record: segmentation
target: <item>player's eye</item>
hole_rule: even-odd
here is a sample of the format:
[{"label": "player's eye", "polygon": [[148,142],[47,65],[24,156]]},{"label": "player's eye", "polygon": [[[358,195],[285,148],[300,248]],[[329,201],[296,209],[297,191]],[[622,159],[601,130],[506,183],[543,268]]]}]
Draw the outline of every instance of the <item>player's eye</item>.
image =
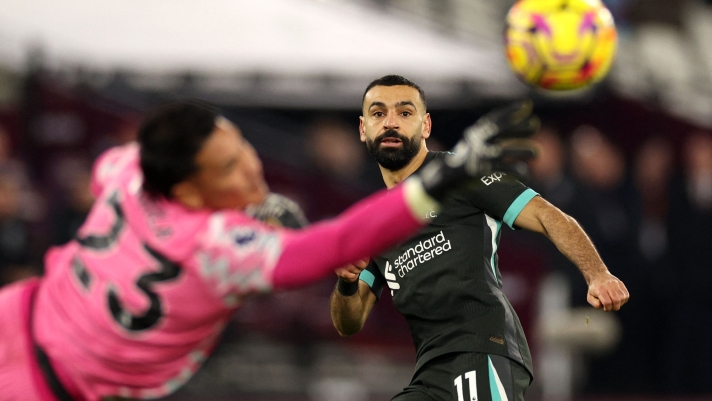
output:
[{"label": "player's eye", "polygon": [[402,116],[407,117],[411,116],[413,114],[409,111],[403,111],[401,114]]},{"label": "player's eye", "polygon": [[383,117],[384,115],[384,113],[380,111],[377,111],[372,114],[375,117]]}]

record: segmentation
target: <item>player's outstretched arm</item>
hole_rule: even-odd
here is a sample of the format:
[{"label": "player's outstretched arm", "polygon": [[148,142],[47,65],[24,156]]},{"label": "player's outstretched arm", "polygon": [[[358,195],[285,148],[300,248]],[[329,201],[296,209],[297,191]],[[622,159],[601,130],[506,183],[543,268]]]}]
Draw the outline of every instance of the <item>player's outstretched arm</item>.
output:
[{"label": "player's outstretched arm", "polygon": [[562,253],[577,266],[583,275],[588,285],[587,301],[594,307],[606,311],[617,311],[629,300],[629,293],[624,283],[611,274],[597,252],[593,243],[575,219],[567,215],[537,195],[523,209],[520,214],[515,220],[514,225],[528,230],[542,233],[552,241]]},{"label": "player's outstretched arm", "polygon": [[377,298],[366,283],[359,280],[360,272],[367,267],[369,260],[365,259],[337,269],[336,273],[339,278],[331,296],[330,303],[332,321],[336,329],[343,338],[359,332],[364,325]]},{"label": "player's outstretched arm", "polygon": [[439,210],[439,203],[427,193],[419,180],[413,179],[390,191],[380,191],[357,203],[335,218],[313,224],[305,229],[284,233],[283,248],[274,270],[272,282],[275,288],[290,288],[305,285],[330,275],[338,267],[380,252],[390,246],[414,233],[427,222],[422,218],[428,210]]},{"label": "player's outstretched arm", "polygon": [[305,285],[328,275],[338,267],[381,252],[413,234],[426,223],[422,217],[432,210],[439,210],[439,202],[450,189],[488,173],[504,164],[514,163],[533,154],[533,148],[499,144],[500,139],[525,138],[534,133],[538,125],[531,115],[531,104],[519,103],[487,115],[466,131],[452,154],[443,160],[437,159],[425,166],[421,173],[410,177],[400,186],[388,192],[382,191],[358,203],[335,219],[313,225],[303,230],[287,234],[284,246],[273,272],[273,285],[277,288],[286,288]]}]

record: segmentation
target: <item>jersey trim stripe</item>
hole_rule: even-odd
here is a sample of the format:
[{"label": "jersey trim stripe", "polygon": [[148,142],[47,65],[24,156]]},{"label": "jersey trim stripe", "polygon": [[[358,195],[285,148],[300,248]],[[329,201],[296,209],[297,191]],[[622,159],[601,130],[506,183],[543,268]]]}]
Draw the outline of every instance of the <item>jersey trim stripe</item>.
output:
[{"label": "jersey trim stripe", "polygon": [[490,356],[488,354],[489,377],[491,396],[492,401],[508,401],[507,394],[503,386],[497,371],[493,364]]},{"label": "jersey trim stripe", "polygon": [[522,210],[530,200],[539,194],[531,189],[527,188],[524,192],[521,193],[509,207],[504,216],[503,220],[510,228],[514,228],[513,226],[514,222]]},{"label": "jersey trim stripe", "polygon": [[491,243],[492,247],[492,253],[490,259],[490,266],[493,272],[494,277],[496,282],[498,281],[497,277],[496,264],[495,258],[497,254],[498,248],[498,239],[499,233],[501,229],[502,223],[499,221],[485,214],[487,224],[490,229],[492,233]]},{"label": "jersey trim stripe", "polygon": [[360,280],[365,282],[369,287],[373,287],[375,279],[375,277],[370,271],[366,270],[362,270],[359,277]]},{"label": "jersey trim stripe", "polygon": [[[484,213],[486,227],[484,227],[485,236],[484,240],[485,270],[485,281],[489,287],[492,295],[496,297],[503,309],[504,315],[504,336],[508,354],[510,358],[524,365],[521,349],[521,345],[517,338],[517,327],[515,313],[510,304],[501,290],[501,283],[497,273],[497,257],[498,237],[500,234],[502,223],[488,215]],[[489,269],[487,268],[486,264],[490,264]]]}]

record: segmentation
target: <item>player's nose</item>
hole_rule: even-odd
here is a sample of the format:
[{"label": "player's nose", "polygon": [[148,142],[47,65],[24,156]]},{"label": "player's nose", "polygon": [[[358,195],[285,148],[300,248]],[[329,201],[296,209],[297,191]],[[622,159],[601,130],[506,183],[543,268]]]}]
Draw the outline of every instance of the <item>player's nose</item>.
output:
[{"label": "player's nose", "polygon": [[388,113],[384,121],[384,127],[387,129],[394,129],[399,127],[398,119],[397,118],[396,113]]},{"label": "player's nose", "polygon": [[247,151],[246,150],[247,155],[247,159],[246,164],[248,170],[254,175],[263,175],[263,168],[261,160],[259,156],[254,148],[251,144],[247,143],[246,145]]}]

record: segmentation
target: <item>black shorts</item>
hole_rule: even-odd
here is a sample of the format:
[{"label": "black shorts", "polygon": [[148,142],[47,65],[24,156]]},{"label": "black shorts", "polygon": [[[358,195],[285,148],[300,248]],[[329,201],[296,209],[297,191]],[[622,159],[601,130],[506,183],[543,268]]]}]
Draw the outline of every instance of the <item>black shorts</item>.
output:
[{"label": "black shorts", "polygon": [[519,363],[502,356],[479,353],[452,353],[437,357],[424,365],[416,372],[410,384],[391,400],[394,401],[523,401],[525,392],[532,380],[530,373]]}]

